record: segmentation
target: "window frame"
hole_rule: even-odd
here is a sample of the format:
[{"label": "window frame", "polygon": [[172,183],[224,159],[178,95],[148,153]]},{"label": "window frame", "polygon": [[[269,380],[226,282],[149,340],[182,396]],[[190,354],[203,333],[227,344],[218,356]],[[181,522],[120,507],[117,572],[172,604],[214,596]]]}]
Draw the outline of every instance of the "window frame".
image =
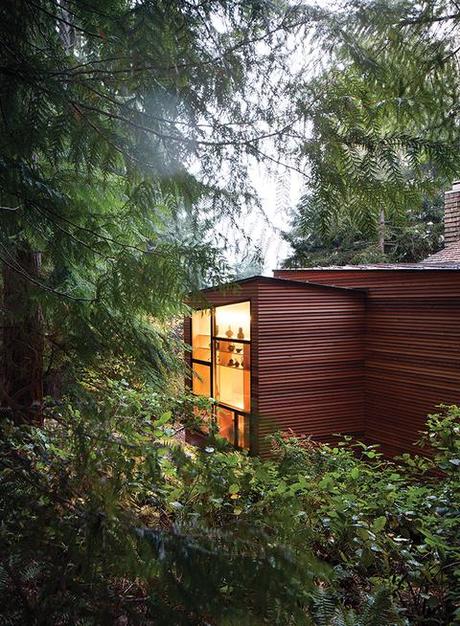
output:
[{"label": "window frame", "polygon": [[[216,355],[216,341],[222,340],[226,341],[230,338],[215,335],[216,323],[216,309],[220,306],[227,306],[235,304],[249,303],[250,329],[250,339],[231,339],[236,343],[250,344],[250,354],[249,377],[250,382],[249,399],[249,410],[247,411],[216,400],[215,408],[212,413],[212,418],[217,424],[216,410],[220,407],[233,413],[233,446],[237,449],[243,450],[247,449],[250,453],[252,449],[252,423],[251,414],[253,401],[252,400],[252,366],[253,358],[252,339],[253,335],[252,314],[252,302],[250,298],[240,300],[229,303],[195,310],[194,312],[210,310],[210,330],[211,358],[210,362],[199,359],[193,357],[193,319],[190,315],[190,329],[191,349],[190,356],[192,373],[191,388],[193,394],[199,396],[193,392],[193,364],[196,363],[210,367],[210,387],[211,393],[210,398],[215,398],[215,381]],[[239,433],[239,416],[248,421],[248,428],[247,432],[248,448],[243,448],[238,445]]]}]

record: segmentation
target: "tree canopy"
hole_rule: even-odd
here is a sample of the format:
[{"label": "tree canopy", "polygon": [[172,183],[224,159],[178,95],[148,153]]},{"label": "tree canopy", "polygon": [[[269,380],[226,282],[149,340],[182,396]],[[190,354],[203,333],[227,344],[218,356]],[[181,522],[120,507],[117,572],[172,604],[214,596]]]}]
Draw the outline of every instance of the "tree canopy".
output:
[{"label": "tree canopy", "polygon": [[[266,76],[284,66],[282,56],[273,55],[272,49],[280,45],[295,15],[269,2],[137,2],[108,0],[96,3],[49,0],[9,0],[1,6],[0,131],[1,228],[0,255],[4,270],[5,332],[3,404],[11,408],[40,401],[39,385],[28,380],[26,370],[40,372],[41,334],[51,361],[65,357],[89,362],[94,355],[116,355],[135,362],[159,380],[173,364],[160,323],[183,310],[183,296],[207,280],[220,281],[226,277],[227,266],[208,226],[224,215],[231,216],[251,193],[246,180],[244,154],[256,152],[260,140],[267,134],[275,136],[283,130],[273,121],[272,102],[280,86],[264,84],[264,100],[257,97]],[[11,359],[21,342],[21,359]],[[31,384],[37,391],[23,392]]]},{"label": "tree canopy", "polygon": [[[206,283],[260,271],[260,250],[240,250],[233,264],[222,254],[227,244],[220,227],[224,221],[240,229],[239,208],[257,201],[247,171],[254,160],[294,169],[309,182],[290,237],[295,258],[315,262],[331,247],[349,256],[389,253],[411,260],[439,243],[439,191],[458,170],[458,28],[460,12],[455,1],[355,0],[331,8],[281,0],[5,0],[0,5],[0,255],[1,268],[0,491],[0,623],[14,625],[216,625],[247,624],[380,626],[457,623],[459,616],[459,408],[450,405],[431,417],[420,445],[431,445],[432,456],[385,460],[376,447],[346,439],[329,446],[279,433],[271,439],[273,456],[268,462],[235,450],[216,432],[213,401],[187,392],[180,325],[187,295]],[[185,443],[184,429],[202,427],[203,449]]]},{"label": "tree canopy", "polygon": [[415,202],[404,213],[385,219],[384,246],[383,252],[376,239],[375,234],[359,227],[350,215],[338,213],[325,232],[321,224],[321,216],[310,210],[309,197],[302,198],[297,208],[293,211],[289,230],[285,231],[284,236],[290,246],[290,253],[283,262],[285,268],[333,266],[381,263],[416,263],[425,259],[442,248],[444,227],[443,223],[444,203],[443,192],[431,197],[427,195],[422,198],[421,204]]},{"label": "tree canopy", "polygon": [[[395,225],[400,228],[410,223],[410,216],[419,211],[423,200],[432,198],[459,174],[459,141],[458,110],[459,79],[457,42],[460,14],[455,2],[439,0],[418,3],[403,1],[356,0],[325,11],[318,23],[317,35],[328,60],[314,78],[305,81],[299,104],[311,129],[300,150],[309,168],[308,193],[299,207],[302,222],[308,231],[330,236],[344,225],[369,242],[379,241],[380,252],[384,251],[385,238]],[[385,233],[385,222],[390,226]]]}]

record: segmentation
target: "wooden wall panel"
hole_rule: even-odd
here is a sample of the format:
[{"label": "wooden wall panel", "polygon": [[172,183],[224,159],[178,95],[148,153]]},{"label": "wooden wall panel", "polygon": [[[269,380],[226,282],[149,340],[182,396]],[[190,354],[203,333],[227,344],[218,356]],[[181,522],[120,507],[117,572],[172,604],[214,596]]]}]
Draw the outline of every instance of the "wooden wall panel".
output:
[{"label": "wooden wall panel", "polygon": [[258,322],[259,406],[258,429],[259,453],[266,454],[268,450],[266,436],[275,431],[292,429],[297,435],[310,435],[316,438],[327,438],[337,432],[363,432],[364,402],[363,390],[364,360],[364,298],[362,294],[314,287],[305,289],[298,286],[265,282],[258,286]]},{"label": "wooden wall panel", "polygon": [[364,287],[368,289],[366,312],[365,379],[365,428],[368,441],[381,443],[385,451],[392,453],[410,450],[424,427],[427,414],[433,412],[440,403],[460,403],[460,270],[326,270],[309,270],[277,271],[276,276],[298,280],[306,280],[350,287]]},{"label": "wooden wall panel", "polygon": [[[210,290],[202,292],[210,305],[226,304],[247,299],[251,301],[252,374],[253,452],[265,454],[269,451],[266,435],[279,430],[291,430],[300,435],[310,435],[316,438],[331,440],[334,433],[362,432],[364,427],[364,293],[324,287],[307,287],[301,284],[259,278],[241,283],[238,290],[226,293]],[[207,306],[201,299],[199,307]]]},{"label": "wooden wall panel", "polygon": [[433,270],[425,269],[421,270],[381,269],[326,269],[284,270],[274,270],[274,277],[292,280],[309,281],[320,284],[369,289],[368,296],[369,301],[380,300],[387,300],[392,301],[404,299],[412,300],[429,298],[435,303],[440,299],[445,300],[451,298],[458,299],[460,295],[460,270]]}]

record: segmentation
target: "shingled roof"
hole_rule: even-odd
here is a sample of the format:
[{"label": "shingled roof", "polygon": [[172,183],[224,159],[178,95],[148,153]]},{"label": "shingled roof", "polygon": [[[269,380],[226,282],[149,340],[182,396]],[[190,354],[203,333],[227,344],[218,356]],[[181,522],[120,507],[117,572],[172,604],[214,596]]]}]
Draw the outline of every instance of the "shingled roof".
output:
[{"label": "shingled roof", "polygon": [[442,264],[457,264],[460,268],[460,181],[455,181],[451,189],[445,193],[445,209],[444,216],[445,238],[445,248],[423,260],[423,264],[437,265]]},{"label": "shingled roof", "polygon": [[442,250],[430,256],[423,261],[423,264],[457,264],[460,268],[460,241],[455,241],[457,242],[452,243],[446,247]]}]

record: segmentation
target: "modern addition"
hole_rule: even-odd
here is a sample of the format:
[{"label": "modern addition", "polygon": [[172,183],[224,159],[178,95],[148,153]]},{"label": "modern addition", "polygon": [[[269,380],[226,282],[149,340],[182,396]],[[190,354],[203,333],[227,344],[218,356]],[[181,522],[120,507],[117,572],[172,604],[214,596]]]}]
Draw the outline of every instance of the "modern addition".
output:
[{"label": "modern addition", "polygon": [[439,404],[460,404],[460,182],[446,196],[445,249],[417,264],[386,264],[280,270],[274,270],[274,278],[257,276],[217,288],[204,289],[191,303],[195,311],[185,324],[185,340],[192,348],[186,355],[191,373],[189,383],[194,394],[215,398],[215,418],[221,434],[233,444],[254,454],[268,454],[270,446],[266,436],[277,431],[286,431],[324,441],[334,441],[336,433],[349,434],[379,445],[388,456],[413,449],[428,414],[434,412]]}]

